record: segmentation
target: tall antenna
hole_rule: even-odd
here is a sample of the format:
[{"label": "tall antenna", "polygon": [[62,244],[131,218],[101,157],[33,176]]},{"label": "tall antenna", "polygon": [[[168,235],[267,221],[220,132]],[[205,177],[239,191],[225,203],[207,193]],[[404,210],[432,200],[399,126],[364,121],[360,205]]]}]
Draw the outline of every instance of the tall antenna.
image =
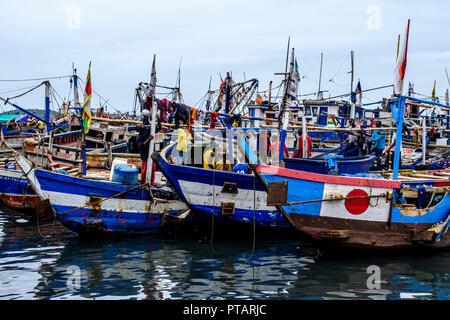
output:
[{"label": "tall antenna", "polygon": [[[398,38],[397,49],[396,59],[398,59],[400,44],[400,34],[398,34]],[[393,88],[393,95],[395,95],[395,85]]]},{"label": "tall antenna", "polygon": [[290,41],[290,35],[288,39],[287,53],[286,57],[285,70],[286,78],[287,78],[288,62],[289,57]]},{"label": "tall antenna", "polygon": [[350,92],[352,97],[353,93],[353,89],[354,75],[354,51],[351,51],[351,72],[350,70],[351,76],[351,90]]},{"label": "tall antenna", "polygon": [[181,69],[182,57],[180,57],[180,61],[178,71],[177,78],[174,90],[173,96],[173,100],[177,101],[180,103],[182,103],[181,92],[181,88],[180,90],[181,84]]},{"label": "tall antenna", "polygon": [[319,100],[321,96],[321,81],[322,75],[323,59],[323,51],[321,54],[320,74],[319,75],[319,85],[317,97]]},{"label": "tall antenna", "polygon": [[210,111],[210,106],[212,98],[213,91],[212,93],[211,88],[211,86],[212,76],[210,76],[209,86],[207,95],[206,106],[206,110],[209,111]]},{"label": "tall antenna", "polygon": [[445,68],[447,78],[449,86],[450,86],[450,81],[449,76],[447,70],[447,68]]}]

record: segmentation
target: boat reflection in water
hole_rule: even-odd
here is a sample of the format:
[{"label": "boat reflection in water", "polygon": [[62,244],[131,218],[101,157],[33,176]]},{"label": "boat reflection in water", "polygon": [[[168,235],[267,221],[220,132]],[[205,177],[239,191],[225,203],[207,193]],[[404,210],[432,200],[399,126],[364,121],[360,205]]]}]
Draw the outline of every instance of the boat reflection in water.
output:
[{"label": "boat reflection in water", "polygon": [[[49,294],[55,299],[91,298],[102,299],[128,298],[143,299],[223,299],[278,298],[285,299],[289,298],[288,289],[296,282],[300,271],[315,260],[301,256],[295,245],[286,246],[286,242],[272,241],[261,245],[262,249],[256,249],[251,257],[252,245],[251,241],[219,242],[211,245],[209,241],[200,241],[190,238],[177,239],[148,237],[141,238],[116,240],[111,239],[86,242],[82,240],[76,239],[68,243],[54,264],[52,272],[46,274],[40,283],[47,283],[39,288],[43,295]],[[72,270],[80,270],[80,288],[75,288],[67,283],[76,272]]]},{"label": "boat reflection in water", "polygon": [[[252,234],[232,240],[215,237],[211,246],[209,236],[194,234],[171,234],[119,239],[106,239],[85,241],[68,232],[60,224],[42,223],[38,231],[35,221],[26,221],[26,215],[0,212],[0,299],[149,299],[153,300],[172,299],[283,299],[450,299],[450,282],[447,275],[450,265],[450,251],[444,251],[428,254],[396,254],[344,255],[318,250],[305,241],[294,238],[268,237],[256,236],[255,249],[252,256]],[[369,266],[378,266],[380,271],[380,288],[369,288],[367,283],[371,274],[367,272]],[[79,282],[75,281],[78,270]]]}]

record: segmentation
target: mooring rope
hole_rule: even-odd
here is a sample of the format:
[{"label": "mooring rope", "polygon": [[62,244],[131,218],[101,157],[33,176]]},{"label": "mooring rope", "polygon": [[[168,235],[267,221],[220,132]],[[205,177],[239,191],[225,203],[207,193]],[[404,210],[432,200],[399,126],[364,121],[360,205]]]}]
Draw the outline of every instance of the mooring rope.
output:
[{"label": "mooring rope", "polygon": [[66,211],[66,212],[61,213],[61,215],[65,214],[78,210],[91,206],[93,206],[101,203],[107,200],[114,198],[132,191],[145,186],[149,184],[147,183],[140,185],[114,195],[104,199],[102,199],[98,201],[92,202],[80,207]]},{"label": "mooring rope", "polygon": [[250,261],[254,254],[255,249],[256,245],[256,175],[254,172],[253,186],[254,190],[253,191],[253,238],[252,251],[250,256],[247,261],[248,262]]},{"label": "mooring rope", "polygon": [[213,201],[212,218],[211,235],[210,243],[212,244],[213,243],[214,229],[214,225],[215,207],[215,167],[213,170]]},{"label": "mooring rope", "polygon": [[17,184],[23,176],[27,176],[31,171],[34,168],[31,168],[27,173],[23,173],[19,178],[16,178],[14,183],[6,190],[0,194],[0,196],[2,196],[8,192],[11,188]]}]

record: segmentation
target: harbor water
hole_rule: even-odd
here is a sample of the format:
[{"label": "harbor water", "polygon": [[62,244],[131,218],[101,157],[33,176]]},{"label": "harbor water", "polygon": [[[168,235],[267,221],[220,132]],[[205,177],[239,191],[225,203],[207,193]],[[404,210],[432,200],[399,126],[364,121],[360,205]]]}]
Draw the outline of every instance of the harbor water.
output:
[{"label": "harbor water", "polygon": [[27,300],[50,299],[54,300],[93,299],[147,299],[151,300],[182,299],[250,300],[349,299],[377,300],[450,299],[450,251],[441,251],[429,253],[397,253],[345,254],[329,252],[317,248],[306,239],[292,237],[248,235],[240,237],[218,237],[211,240],[210,236],[199,233],[171,233],[151,236],[115,239],[82,240],[53,221],[39,222],[24,214],[3,209],[0,213],[0,300]]}]

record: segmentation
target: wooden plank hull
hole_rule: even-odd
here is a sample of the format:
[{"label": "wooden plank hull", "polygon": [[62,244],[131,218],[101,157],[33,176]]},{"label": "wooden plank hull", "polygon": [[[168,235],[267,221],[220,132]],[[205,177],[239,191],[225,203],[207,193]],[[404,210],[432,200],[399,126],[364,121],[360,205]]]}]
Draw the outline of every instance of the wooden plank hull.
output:
[{"label": "wooden plank hull", "polygon": [[415,247],[450,247],[450,237],[446,232],[449,224],[450,202],[448,195],[450,180],[446,179],[440,180],[398,181],[391,180],[330,176],[261,165],[257,169],[258,175],[268,191],[273,183],[284,183],[288,186],[284,200],[280,200],[277,207],[296,229],[325,245],[349,248],[387,249]]},{"label": "wooden plank hull", "polygon": [[[367,173],[374,162],[376,156],[367,156],[365,157],[356,157],[340,159],[336,159],[337,165],[337,174],[350,174]],[[323,159],[293,158],[284,158],[285,166],[286,168],[296,170],[305,171],[323,174],[328,174],[330,170],[328,166],[327,161]]]},{"label": "wooden plank hull", "polygon": [[17,161],[24,172],[29,172],[26,177],[42,200],[49,200],[58,220],[67,228],[82,235],[93,235],[97,236],[114,235],[136,235],[153,233],[160,230],[165,226],[166,216],[170,216],[181,223],[189,216],[183,214],[189,210],[182,201],[153,198],[146,187],[134,187],[108,181],[83,178],[77,178],[40,169],[32,169],[23,156],[18,155]]},{"label": "wooden plank hull", "polygon": [[[154,158],[161,171],[174,188],[180,197],[191,209],[199,221],[211,225],[213,215],[216,227],[234,225],[252,226],[254,224],[259,227],[275,229],[279,228],[284,229],[291,228],[288,222],[275,207],[266,205],[266,196],[263,185],[252,175],[218,170],[212,170],[195,167],[175,165],[169,163],[162,154],[168,153],[171,149],[164,150]],[[223,188],[230,185],[230,189]]]}]

